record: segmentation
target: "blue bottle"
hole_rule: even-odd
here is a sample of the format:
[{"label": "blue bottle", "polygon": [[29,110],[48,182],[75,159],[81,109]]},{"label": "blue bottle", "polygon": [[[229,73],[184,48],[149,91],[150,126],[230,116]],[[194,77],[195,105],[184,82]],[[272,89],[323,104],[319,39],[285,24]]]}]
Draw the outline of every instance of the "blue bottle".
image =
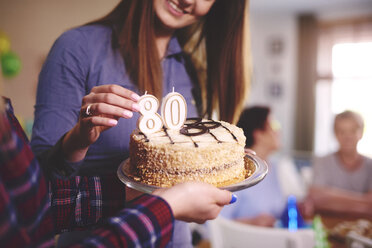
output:
[{"label": "blue bottle", "polygon": [[283,213],[281,217],[282,226],[288,228],[290,232],[291,231],[295,231],[299,228],[305,227],[305,224],[303,219],[297,207],[296,197],[292,195],[290,195],[287,200],[287,206]]}]

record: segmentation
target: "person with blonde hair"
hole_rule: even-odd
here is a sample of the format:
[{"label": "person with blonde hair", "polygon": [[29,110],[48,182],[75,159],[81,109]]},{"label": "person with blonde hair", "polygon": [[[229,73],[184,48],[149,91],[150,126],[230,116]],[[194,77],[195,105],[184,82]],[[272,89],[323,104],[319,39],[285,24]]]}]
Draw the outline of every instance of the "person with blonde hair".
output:
[{"label": "person with blonde hair", "polygon": [[[102,18],[79,27],[67,31],[58,38],[51,50],[40,73],[35,110],[35,118],[31,143],[34,152],[45,160],[52,159],[59,162],[47,168],[53,194],[52,203],[57,221],[58,230],[67,231],[89,227],[112,215],[125,206],[125,187],[116,176],[117,167],[129,156],[129,134],[136,128],[139,106],[137,102],[140,96],[146,92],[156,96],[159,100],[173,89],[183,95],[187,103],[187,116],[192,117],[217,115],[220,119],[231,122],[236,122],[242,108],[248,87],[247,76],[249,56],[245,49],[248,43],[246,37],[248,0],[122,0],[109,14]],[[175,247],[191,246],[191,236],[186,223],[177,222],[172,241]],[[62,172],[71,179],[67,180],[59,177]]]},{"label": "person with blonde hair", "polygon": [[362,118],[358,113],[351,111],[345,111],[336,115],[334,122],[334,133],[339,145],[338,151],[322,157],[315,158],[313,164],[313,183],[309,190],[308,201],[312,202],[315,211],[319,211],[343,214],[352,214],[372,217],[372,159],[362,155],[357,150],[357,145],[363,136],[364,122]]}]

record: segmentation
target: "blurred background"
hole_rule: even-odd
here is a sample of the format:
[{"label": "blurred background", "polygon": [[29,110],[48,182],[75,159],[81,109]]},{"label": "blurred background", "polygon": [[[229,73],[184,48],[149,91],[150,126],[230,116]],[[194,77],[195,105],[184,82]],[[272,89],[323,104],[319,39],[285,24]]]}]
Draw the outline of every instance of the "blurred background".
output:
[{"label": "blurred background", "polygon": [[[367,156],[372,157],[372,96],[372,0],[250,0],[250,22],[252,61],[253,69],[251,90],[245,106],[264,105],[271,107],[273,117],[280,125],[281,148],[278,153],[292,159],[306,184],[311,178],[311,159],[314,155],[321,156],[337,150],[337,144],[333,131],[333,120],[335,115],[345,110],[353,110],[361,114],[366,122],[363,139],[358,143],[358,151]],[[11,50],[8,74],[3,72],[4,86],[2,94],[10,98],[20,121],[29,135],[32,129],[34,108],[38,75],[49,50],[58,36],[66,30],[105,15],[120,1],[118,0],[0,0],[0,49]],[[302,188],[297,196],[305,195],[306,188]]]},{"label": "blurred background", "polygon": [[[372,99],[369,95],[372,91],[372,0],[282,0],[278,1],[262,0],[250,0],[251,39],[253,70],[251,92],[246,105],[261,104],[270,106],[276,119],[281,125],[282,152],[298,158],[298,162],[314,153],[318,155],[325,154],[337,148],[332,129],[332,121],[335,114],[347,109],[354,110],[362,114],[366,121],[364,137],[358,148],[361,153],[372,156],[372,111],[368,110],[372,103]],[[117,4],[119,0],[67,0],[63,1],[53,0],[0,0],[0,29],[10,41],[12,50],[19,57],[21,68],[17,76],[5,77],[4,94],[12,99],[16,112],[27,130],[31,130],[38,74],[50,48],[57,37],[64,31],[72,27],[82,24],[105,14]]]}]

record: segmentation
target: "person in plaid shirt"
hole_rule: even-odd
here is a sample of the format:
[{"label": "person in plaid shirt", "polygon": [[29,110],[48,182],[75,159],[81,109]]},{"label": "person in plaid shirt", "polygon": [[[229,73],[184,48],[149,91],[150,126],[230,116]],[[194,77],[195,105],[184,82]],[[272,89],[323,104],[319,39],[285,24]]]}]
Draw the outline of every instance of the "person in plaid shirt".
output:
[{"label": "person in plaid shirt", "polygon": [[[54,226],[49,202],[47,182],[44,178],[37,161],[34,156],[28,144],[28,139],[12,113],[10,107],[6,113],[0,109],[0,243],[2,247],[20,247],[35,246],[46,247],[54,245]],[[0,108],[4,105],[0,96]]]},{"label": "person in plaid shirt", "polygon": [[[13,113],[10,101],[6,98],[6,112],[2,111],[2,103],[0,103],[0,243],[2,247],[50,247],[55,246],[55,225],[50,206],[47,183],[42,170],[32,152],[25,134]],[[154,195],[144,194],[130,202],[125,209],[118,212],[116,216],[103,220],[100,225],[87,233],[79,240],[73,240],[67,245],[71,247],[165,247],[170,241],[174,225],[174,217],[189,221],[203,222],[208,219],[215,218],[223,206],[236,200],[229,192],[218,189],[206,184],[193,182],[178,185],[170,189],[154,191]],[[187,203],[190,196],[197,201],[192,203]]]}]

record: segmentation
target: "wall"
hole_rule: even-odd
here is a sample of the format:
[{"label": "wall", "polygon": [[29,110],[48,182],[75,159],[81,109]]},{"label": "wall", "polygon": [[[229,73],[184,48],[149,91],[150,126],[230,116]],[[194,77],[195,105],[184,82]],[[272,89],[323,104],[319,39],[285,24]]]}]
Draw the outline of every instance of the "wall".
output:
[{"label": "wall", "polygon": [[32,119],[33,115],[37,82],[40,69],[49,50],[56,38],[64,31],[72,27],[103,16],[119,2],[118,0],[65,0],[61,1],[43,0],[0,0],[0,30],[6,33],[11,42],[11,49],[19,55],[22,63],[22,68],[20,74],[13,78],[9,79],[4,78],[4,95],[11,98],[17,115],[22,119]]},{"label": "wall", "polygon": [[296,18],[295,14],[251,13],[251,28],[253,72],[253,77],[251,93],[246,105],[262,104],[271,106],[273,117],[281,123],[282,152],[290,153],[293,145],[294,116],[295,106],[296,78],[297,35]]}]

